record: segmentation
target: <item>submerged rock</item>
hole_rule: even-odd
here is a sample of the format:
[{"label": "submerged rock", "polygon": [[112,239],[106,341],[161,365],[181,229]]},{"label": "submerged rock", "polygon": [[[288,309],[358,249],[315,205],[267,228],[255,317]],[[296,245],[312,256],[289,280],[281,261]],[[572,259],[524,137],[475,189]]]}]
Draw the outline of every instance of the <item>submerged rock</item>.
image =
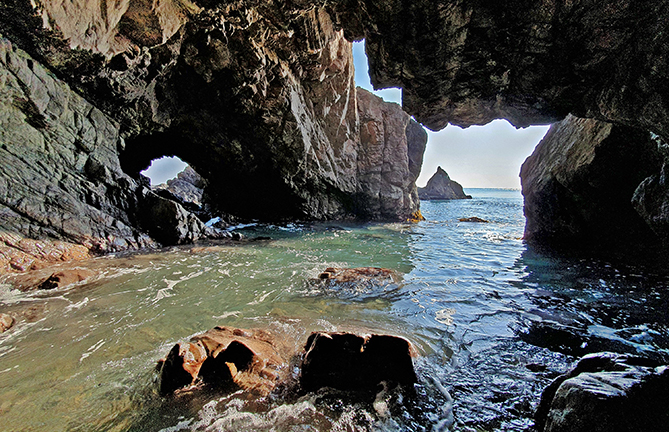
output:
[{"label": "submerged rock", "polygon": [[13,317],[11,315],[4,313],[0,313],[0,333],[4,332],[12,327],[15,321]]},{"label": "submerged rock", "polygon": [[544,432],[621,432],[666,430],[669,423],[669,367],[654,361],[638,357],[608,353],[599,353],[583,357],[572,371],[558,378],[544,390],[535,418],[537,431]]},{"label": "submerged rock", "polygon": [[488,223],[490,222],[486,220],[475,216],[474,217],[462,218],[459,219],[459,222],[480,223]]},{"label": "submerged rock", "polygon": [[76,269],[65,270],[54,273],[36,287],[39,289],[48,290],[63,287],[84,281],[95,274],[93,271],[85,269]]},{"label": "submerged rock", "polygon": [[280,374],[286,363],[273,344],[272,337],[267,331],[256,329],[248,330],[225,327],[217,327],[193,338],[189,342],[175,345],[160,366],[159,389],[161,394],[166,395],[193,385],[201,383],[224,390],[242,389],[258,396],[266,396],[271,392],[279,380]]},{"label": "submerged rock", "polygon": [[471,199],[471,196],[465,194],[462,186],[458,183],[450,179],[449,175],[440,167],[438,167],[436,172],[428,181],[426,187],[422,188],[418,188],[418,195],[421,200],[442,200],[465,199]]},{"label": "submerged rock", "polygon": [[318,275],[318,280],[333,283],[396,283],[401,280],[401,276],[395,271],[391,269],[372,267],[350,268],[338,268],[330,267]]},{"label": "submerged rock", "polygon": [[411,386],[417,380],[412,361],[412,347],[409,341],[400,337],[383,335],[373,335],[364,337],[349,333],[335,333],[317,332],[310,335],[305,346],[305,353],[301,368],[300,383],[305,391],[315,391],[323,387],[329,387],[341,390],[370,391],[378,391],[377,386],[382,382],[398,384],[404,386]]}]

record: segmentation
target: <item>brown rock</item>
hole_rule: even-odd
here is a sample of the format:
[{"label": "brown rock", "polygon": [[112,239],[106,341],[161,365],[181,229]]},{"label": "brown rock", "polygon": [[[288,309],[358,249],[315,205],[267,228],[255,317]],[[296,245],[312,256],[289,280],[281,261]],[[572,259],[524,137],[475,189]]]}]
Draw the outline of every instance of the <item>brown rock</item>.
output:
[{"label": "brown rock", "polygon": [[15,321],[14,319],[11,315],[4,313],[0,313],[0,332],[4,332],[12,327]]},{"label": "brown rock", "polygon": [[85,269],[68,269],[54,273],[49,277],[38,285],[36,288],[46,290],[64,287],[70,285],[83,281],[95,274],[93,271]]},{"label": "brown rock", "polygon": [[317,277],[319,280],[337,283],[356,283],[367,282],[390,283],[397,283],[401,280],[401,276],[395,271],[391,269],[372,267],[350,268],[337,268],[329,267]]},{"label": "brown rock", "polygon": [[200,335],[196,336],[188,343],[175,345],[162,364],[160,372],[160,393],[168,394],[201,381],[205,384],[225,390],[241,389],[258,396],[266,396],[273,390],[286,363],[277,350],[272,341],[272,337],[267,331],[256,329],[248,330],[225,327],[217,327]]},{"label": "brown rock", "polygon": [[460,222],[479,223],[488,223],[490,222],[486,220],[478,217],[473,216],[475,217],[464,218],[460,218],[459,221]]},{"label": "brown rock", "polygon": [[314,391],[326,386],[342,390],[359,390],[376,391],[378,384],[384,381],[407,386],[417,382],[412,360],[412,347],[409,341],[400,337],[383,335],[374,335],[363,337],[349,333],[337,333],[315,332],[310,335],[305,347],[305,354],[301,369],[300,382],[305,391]]}]

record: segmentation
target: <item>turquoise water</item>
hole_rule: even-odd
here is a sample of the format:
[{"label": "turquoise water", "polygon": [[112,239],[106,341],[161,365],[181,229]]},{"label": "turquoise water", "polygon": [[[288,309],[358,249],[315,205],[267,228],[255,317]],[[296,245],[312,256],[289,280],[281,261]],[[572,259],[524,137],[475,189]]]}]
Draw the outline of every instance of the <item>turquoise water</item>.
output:
[{"label": "turquoise water", "polygon": [[[155,253],[99,258],[83,264],[98,274],[85,284],[48,292],[18,293],[4,285],[0,291],[0,310],[24,316],[14,328],[0,336],[0,422],[4,431],[71,431],[410,430],[528,430],[542,388],[585,352],[609,349],[666,358],[669,349],[667,278],[652,269],[616,265],[602,261],[549,254],[528,248],[521,239],[523,231],[522,198],[519,191],[472,189],[473,200],[422,202],[422,211],[428,220],[415,224],[322,224],[275,226],[249,226],[238,230],[248,238],[268,236],[271,240],[167,249]],[[300,351],[310,332],[318,330],[397,334],[411,340],[420,355],[414,360],[419,378],[415,397],[389,397],[390,416],[371,403],[331,392],[298,395],[285,391],[261,400],[247,400],[243,394],[162,398],[157,394],[155,364],[173,345],[216,325],[265,328],[275,334],[277,343],[286,355]],[[310,281],[330,266],[341,267],[375,266],[392,268],[404,276],[398,285],[327,288]],[[463,223],[458,218],[478,216],[491,223]]]}]

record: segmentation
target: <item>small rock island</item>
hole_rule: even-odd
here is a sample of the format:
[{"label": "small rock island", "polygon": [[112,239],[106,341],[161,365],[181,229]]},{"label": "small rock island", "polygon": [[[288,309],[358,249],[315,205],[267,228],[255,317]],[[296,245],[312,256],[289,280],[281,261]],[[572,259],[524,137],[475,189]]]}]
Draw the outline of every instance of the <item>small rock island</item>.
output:
[{"label": "small rock island", "polygon": [[419,200],[441,200],[464,199],[471,199],[471,196],[465,194],[462,186],[458,183],[450,179],[449,175],[439,166],[435,174],[430,179],[425,188],[418,188]]}]

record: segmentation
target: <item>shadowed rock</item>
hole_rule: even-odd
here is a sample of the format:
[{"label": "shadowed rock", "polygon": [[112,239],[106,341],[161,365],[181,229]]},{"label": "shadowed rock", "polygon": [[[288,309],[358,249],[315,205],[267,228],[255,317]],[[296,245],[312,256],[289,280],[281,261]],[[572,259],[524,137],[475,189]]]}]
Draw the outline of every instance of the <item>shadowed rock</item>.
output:
[{"label": "shadowed rock", "polygon": [[36,287],[39,289],[47,290],[64,287],[70,285],[83,281],[95,274],[93,271],[85,269],[68,269],[70,270],[65,270],[54,273]]},{"label": "shadowed rock", "polygon": [[608,353],[598,353],[583,357],[572,371],[558,378],[544,390],[535,418],[537,430],[544,432],[622,432],[666,430],[669,419],[669,368],[654,361],[638,357]]},{"label": "shadowed rock", "polygon": [[[658,242],[658,237],[634,208],[632,201],[638,186],[645,179],[660,170],[662,160],[657,144],[648,132],[589,119],[584,119],[570,116],[563,121],[555,124],[524,163],[520,173],[524,198],[524,211],[526,218],[525,239],[531,242],[555,246],[580,247],[605,246],[634,246],[638,249]],[[650,204],[653,194],[649,194],[643,199],[639,197],[637,201]]]},{"label": "shadowed rock", "polygon": [[475,216],[473,217],[463,218],[457,219],[460,221],[459,222],[478,223],[488,223],[490,222],[486,220]]},{"label": "shadowed rock", "polygon": [[305,346],[305,355],[302,363],[300,379],[301,386],[307,391],[315,391],[324,386],[342,390],[376,391],[379,383],[386,382],[409,386],[417,381],[411,357],[412,347],[408,341],[400,337],[381,335],[375,335],[364,337],[349,333],[333,333],[317,332],[311,334]]},{"label": "shadowed rock", "polygon": [[281,369],[285,367],[285,361],[280,355],[273,344],[271,335],[267,331],[257,329],[247,330],[224,327],[215,328],[193,338],[187,343],[181,343],[174,346],[160,367],[159,387],[161,394],[166,395],[193,385],[201,383],[226,391],[241,389],[258,396],[265,396],[270,393],[278,381]]}]

